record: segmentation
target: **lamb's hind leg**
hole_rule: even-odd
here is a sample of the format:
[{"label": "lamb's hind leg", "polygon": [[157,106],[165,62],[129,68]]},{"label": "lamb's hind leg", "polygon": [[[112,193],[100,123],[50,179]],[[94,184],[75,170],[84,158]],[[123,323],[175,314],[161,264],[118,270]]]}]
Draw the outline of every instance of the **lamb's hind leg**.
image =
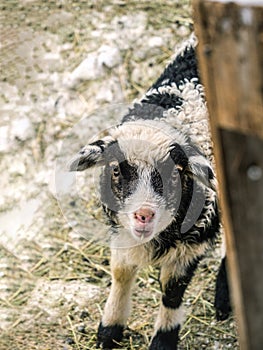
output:
[{"label": "lamb's hind leg", "polygon": [[101,347],[105,349],[110,349],[118,347],[117,343],[121,341],[124,328],[126,324],[130,309],[130,301],[131,291],[136,272],[136,267],[133,266],[125,265],[112,256],[111,266],[112,276],[112,283],[110,293],[106,303],[102,319],[98,329],[98,338],[97,347]]},{"label": "lamb's hind leg", "polygon": [[226,264],[226,257],[222,257],[221,263],[217,276],[216,283],[215,300],[214,304],[216,309],[216,316],[217,320],[223,320],[227,319],[231,311],[231,306],[229,292],[227,273]]},{"label": "lamb's hind leg", "polygon": [[179,337],[179,332],[181,324],[183,321],[183,315],[182,301],[185,290],[190,282],[198,263],[199,262],[194,261],[185,269],[184,273],[178,274],[175,264],[168,266],[162,266],[160,277],[160,281],[162,292],[162,299],[155,327],[155,332],[150,345],[149,350],[176,350]]}]

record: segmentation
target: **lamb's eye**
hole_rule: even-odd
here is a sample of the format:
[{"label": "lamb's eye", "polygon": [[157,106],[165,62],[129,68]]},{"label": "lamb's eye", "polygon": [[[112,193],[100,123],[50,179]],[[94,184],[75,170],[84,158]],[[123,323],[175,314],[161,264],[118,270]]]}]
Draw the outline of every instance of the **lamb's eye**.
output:
[{"label": "lamb's eye", "polygon": [[120,173],[120,171],[119,164],[116,162],[114,162],[110,164],[111,171],[112,177],[116,178],[119,177]]},{"label": "lamb's eye", "polygon": [[120,174],[119,168],[118,167],[114,167],[112,170],[112,173],[114,177],[118,177]]}]

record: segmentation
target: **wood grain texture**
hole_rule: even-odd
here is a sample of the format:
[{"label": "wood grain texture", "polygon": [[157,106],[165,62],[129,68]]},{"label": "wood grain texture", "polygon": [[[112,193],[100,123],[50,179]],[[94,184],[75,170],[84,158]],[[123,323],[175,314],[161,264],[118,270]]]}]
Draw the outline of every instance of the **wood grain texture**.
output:
[{"label": "wood grain texture", "polygon": [[[246,334],[247,338],[246,343],[247,349],[262,349],[263,339],[262,324],[263,326],[263,219],[263,159],[262,155],[263,145],[263,140],[254,136],[242,134],[238,132],[224,130],[220,130],[221,139],[223,152],[224,172],[226,184],[226,193],[228,205],[228,209],[232,224],[232,229],[231,234],[235,244],[237,264],[240,272],[238,284],[241,289],[242,299],[243,304],[241,308],[246,328],[243,332],[242,337]],[[236,275],[231,279],[236,283]],[[233,295],[234,299],[237,293],[237,291]]]},{"label": "wood grain texture", "polygon": [[[202,69],[202,57],[200,61],[201,68],[205,84],[209,86],[206,90],[208,100],[212,100],[211,95],[216,102],[216,106],[211,106],[216,109],[216,113],[212,110],[211,117],[216,124],[229,129],[237,129],[244,132],[249,132],[263,137],[263,96],[262,92],[263,88],[263,10],[259,7],[243,7],[233,3],[218,3],[214,1],[201,1],[199,0],[194,2],[196,11],[195,18],[195,27],[201,44],[200,55],[205,57],[205,69]],[[212,83],[214,89],[210,89]]]},{"label": "wood grain texture", "polygon": [[226,234],[227,250],[233,303],[238,321],[240,345],[242,350],[257,350],[262,349],[263,339],[262,327],[263,323],[263,173],[263,7],[251,4],[244,5],[232,2],[225,2],[202,0],[193,0],[195,31],[199,40],[198,53],[199,67],[203,83],[205,87],[209,111],[219,185],[221,207]]}]

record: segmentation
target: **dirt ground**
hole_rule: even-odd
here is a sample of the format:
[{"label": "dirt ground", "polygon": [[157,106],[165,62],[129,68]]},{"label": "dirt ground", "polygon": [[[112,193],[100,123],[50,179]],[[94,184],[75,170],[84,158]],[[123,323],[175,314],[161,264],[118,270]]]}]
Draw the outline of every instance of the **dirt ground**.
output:
[{"label": "dirt ground", "polygon": [[[110,286],[109,255],[106,239],[106,229],[96,205],[96,182],[98,173],[86,174],[78,179],[66,178],[62,168],[65,161],[70,156],[93,135],[118,121],[128,106],[136,97],[140,97],[161,72],[169,60],[176,45],[190,34],[193,28],[190,0],[147,1],[143,0],[65,1],[3,0],[0,5],[0,47],[1,51],[0,102],[0,278],[0,350],[96,349],[96,330]],[[186,320],[181,332],[180,349],[238,349],[235,321],[233,317],[223,322],[216,322],[213,304],[215,276],[219,264],[220,248],[202,262],[197,274],[185,296]],[[139,274],[134,290],[133,310],[121,349],[147,349],[159,303],[160,294],[156,271],[150,267]],[[73,183],[74,192],[64,191],[69,182]]]}]

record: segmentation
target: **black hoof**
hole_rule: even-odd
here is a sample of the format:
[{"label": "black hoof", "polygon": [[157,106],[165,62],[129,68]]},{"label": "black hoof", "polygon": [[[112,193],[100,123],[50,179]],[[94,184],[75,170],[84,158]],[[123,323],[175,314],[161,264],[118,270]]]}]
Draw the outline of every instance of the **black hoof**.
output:
[{"label": "black hoof", "polygon": [[120,347],[118,343],[121,341],[123,334],[124,327],[120,325],[108,326],[104,326],[101,322],[98,329],[97,342],[97,348],[101,348],[105,350],[114,349]]},{"label": "black hoof", "polygon": [[149,348],[149,350],[176,350],[177,348],[177,344],[179,339],[178,335],[180,327],[181,326],[178,326],[173,329],[169,331],[165,331],[159,330],[153,338]]}]

